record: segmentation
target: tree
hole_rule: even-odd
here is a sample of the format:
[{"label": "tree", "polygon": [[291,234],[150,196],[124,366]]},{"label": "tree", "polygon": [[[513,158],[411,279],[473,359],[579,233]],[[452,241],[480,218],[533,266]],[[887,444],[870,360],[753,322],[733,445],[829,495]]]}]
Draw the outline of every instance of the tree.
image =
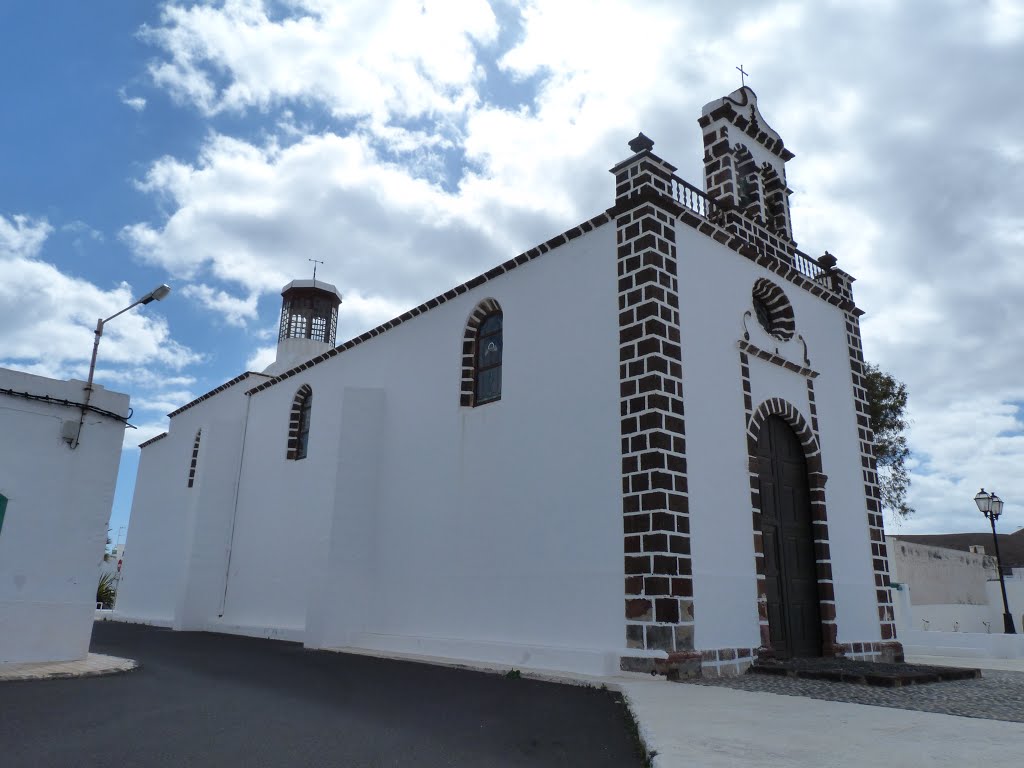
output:
[{"label": "tree", "polygon": [[915,510],[907,504],[907,494],[910,484],[906,461],[910,454],[905,433],[908,425],[905,415],[908,398],[906,385],[873,364],[864,363],[864,385],[867,392],[870,425],[874,435],[874,450],[878,472],[878,480],[882,505],[902,518],[911,515]]}]

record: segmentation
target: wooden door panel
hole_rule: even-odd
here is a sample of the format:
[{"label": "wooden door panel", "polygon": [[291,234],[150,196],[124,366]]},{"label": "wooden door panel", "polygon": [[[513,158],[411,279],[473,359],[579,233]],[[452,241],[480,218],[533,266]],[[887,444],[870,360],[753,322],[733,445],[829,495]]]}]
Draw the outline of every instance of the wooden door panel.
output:
[{"label": "wooden door panel", "polygon": [[772,416],[763,423],[757,446],[758,486],[760,494],[764,550],[767,609],[773,649],[781,656],[815,656],[821,654],[821,634],[810,496],[803,450],[793,430],[780,418]]}]

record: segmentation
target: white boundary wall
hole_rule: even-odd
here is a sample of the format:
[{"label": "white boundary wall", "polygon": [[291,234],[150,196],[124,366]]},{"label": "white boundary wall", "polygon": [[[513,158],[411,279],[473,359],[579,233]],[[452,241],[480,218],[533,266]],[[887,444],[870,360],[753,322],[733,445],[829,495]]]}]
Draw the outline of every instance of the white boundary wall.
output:
[{"label": "white boundary wall", "polygon": [[900,540],[899,537],[887,537],[894,581],[899,585],[893,592],[898,635],[908,654],[1014,658],[1024,657],[1024,588],[1024,578],[1016,574],[1004,577],[1009,607],[1018,635],[1004,635],[1002,595],[993,557]]}]

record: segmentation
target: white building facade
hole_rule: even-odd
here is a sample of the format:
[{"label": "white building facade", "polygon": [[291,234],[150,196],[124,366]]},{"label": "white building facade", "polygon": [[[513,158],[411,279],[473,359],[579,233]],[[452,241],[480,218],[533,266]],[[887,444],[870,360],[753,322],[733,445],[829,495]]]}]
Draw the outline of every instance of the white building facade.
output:
[{"label": "white building facade", "polygon": [[56,380],[0,368],[0,664],[80,660],[87,656],[93,623],[98,576],[105,545],[129,403],[129,396],[94,385],[89,403],[83,412],[85,382]]},{"label": "white building facade", "polygon": [[1004,633],[1004,608],[1002,586],[1006,588],[1007,606],[1018,633],[1024,625],[1024,574],[1020,568],[1007,569],[1001,586],[996,558],[985,553],[983,545],[967,551],[905,540],[900,537],[887,537],[894,596],[895,618],[899,634],[909,654],[1024,659],[1024,635]]},{"label": "white building facade", "polygon": [[246,373],[171,414],[169,431],[143,446],[116,614],[171,627],[291,638],[317,648],[355,648],[603,674],[618,669],[654,669],[679,675],[736,673],[758,655],[854,655],[867,658],[898,658],[862,371],[859,323],[847,276],[829,255],[814,260],[797,250],[791,234],[784,163],[793,156],[760,116],[752,90],[742,88],[704,108],[706,194],[681,179],[642,134],[629,143],[633,155],[613,168],[616,194],[609,210],[344,344],[333,346],[339,297],[332,285],[299,280],[285,288],[278,362],[262,373]]}]

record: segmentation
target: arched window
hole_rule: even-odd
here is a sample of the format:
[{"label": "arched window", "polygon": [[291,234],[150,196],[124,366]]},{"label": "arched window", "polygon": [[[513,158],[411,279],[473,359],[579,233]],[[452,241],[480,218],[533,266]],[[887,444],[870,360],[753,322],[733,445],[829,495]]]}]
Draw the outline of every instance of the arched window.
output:
[{"label": "arched window", "polygon": [[187,487],[191,489],[194,485],[194,482],[198,460],[200,442],[201,438],[201,427],[197,432],[195,437],[188,477]]},{"label": "arched window", "polygon": [[290,460],[299,460],[307,457],[309,432],[311,423],[312,389],[308,384],[304,384],[298,390],[293,401],[290,418],[286,458]]},{"label": "arched window", "polygon": [[477,335],[475,370],[475,405],[501,399],[501,382],[502,348],[503,344],[502,333],[503,315],[499,312],[488,315],[481,324]]},{"label": "arched window", "polygon": [[471,313],[464,332],[463,344],[461,404],[465,406],[475,406],[501,399],[503,346],[503,313],[497,301],[489,298],[477,305]]}]

